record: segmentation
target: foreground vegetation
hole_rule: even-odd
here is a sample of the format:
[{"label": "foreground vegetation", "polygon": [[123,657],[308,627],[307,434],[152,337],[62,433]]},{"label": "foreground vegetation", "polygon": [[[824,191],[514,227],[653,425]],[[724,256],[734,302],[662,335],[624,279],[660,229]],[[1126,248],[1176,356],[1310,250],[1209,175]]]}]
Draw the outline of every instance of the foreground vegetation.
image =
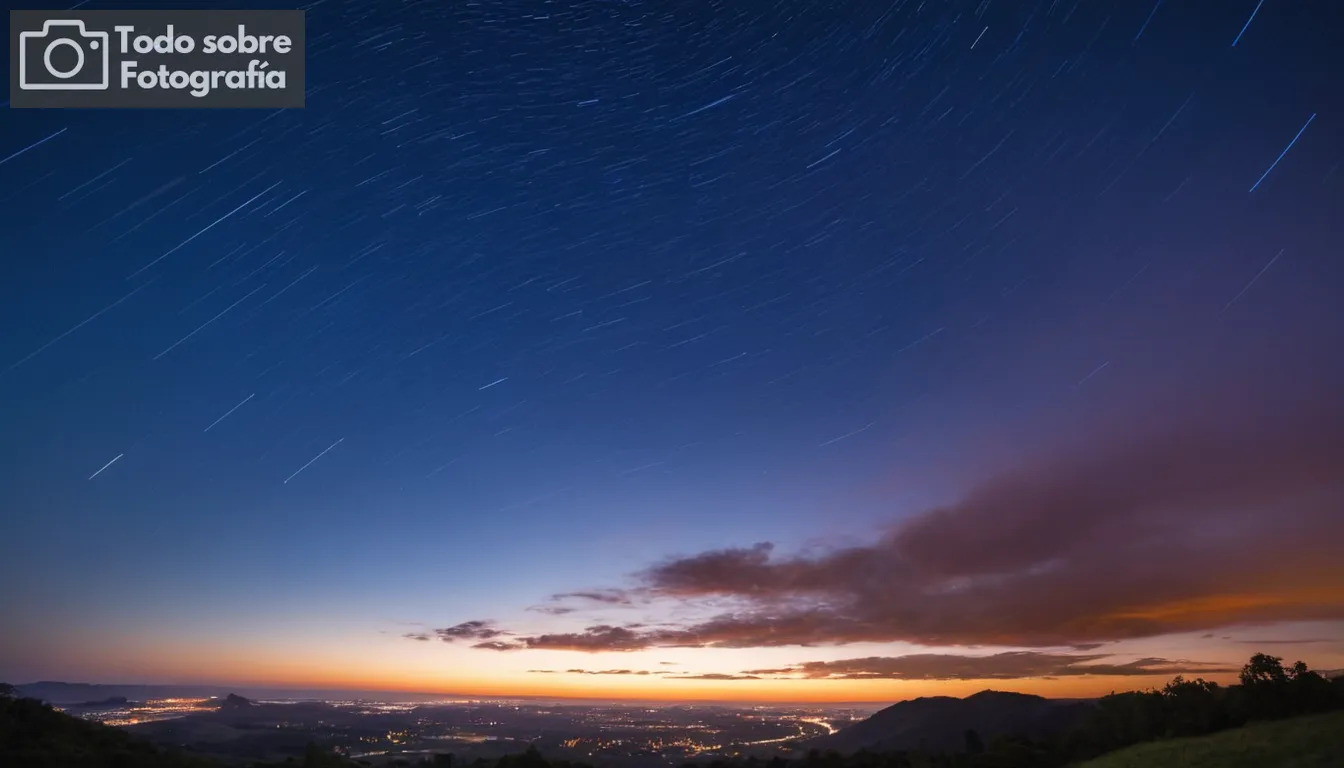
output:
[{"label": "foreground vegetation", "polygon": [[[903,751],[844,755],[812,751],[794,760],[753,758],[712,761],[698,768],[1063,768],[1083,763],[1082,768],[1240,768],[1308,768],[1339,765],[1344,751],[1344,676],[1330,681],[1299,663],[1286,668],[1278,658],[1258,653],[1242,670],[1239,685],[1228,686],[1177,677],[1161,690],[1110,694],[1086,708],[1073,725],[1043,740],[1002,735],[987,742],[974,731],[966,731],[964,748],[956,752]],[[0,766],[7,768],[223,768],[217,761],[155,746],[118,729],[68,716],[38,701],[16,697],[13,687],[0,684]],[[523,754],[456,764],[452,755],[437,755],[413,763],[399,759],[392,764],[472,768],[588,768],[582,764],[548,760],[531,747]],[[311,744],[305,755],[276,763],[255,763],[255,768],[352,768],[370,763],[345,759]]]},{"label": "foreground vegetation", "polygon": [[1084,764],[1079,768],[1265,768],[1327,768],[1344,764],[1344,711],[1273,722],[1259,723],[1208,736],[1167,740],[1142,744],[1111,753]]},{"label": "foreground vegetation", "polygon": [[16,768],[218,768],[216,763],[162,750],[121,730],[69,716],[35,700],[14,698],[6,686],[0,693],[0,766]]}]

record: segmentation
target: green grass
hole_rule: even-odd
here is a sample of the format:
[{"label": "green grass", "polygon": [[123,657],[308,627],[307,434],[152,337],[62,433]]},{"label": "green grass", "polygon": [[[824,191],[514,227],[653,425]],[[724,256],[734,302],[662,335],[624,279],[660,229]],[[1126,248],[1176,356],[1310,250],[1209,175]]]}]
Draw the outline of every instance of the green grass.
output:
[{"label": "green grass", "polygon": [[1083,764],[1078,768],[1336,768],[1344,764],[1344,711],[1256,724],[1203,737],[1144,743],[1106,755]]}]

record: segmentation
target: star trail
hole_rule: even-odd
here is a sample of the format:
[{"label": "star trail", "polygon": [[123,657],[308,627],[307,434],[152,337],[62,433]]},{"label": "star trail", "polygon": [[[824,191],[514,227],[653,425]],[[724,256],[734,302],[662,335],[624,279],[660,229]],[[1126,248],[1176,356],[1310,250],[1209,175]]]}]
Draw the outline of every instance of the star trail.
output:
[{"label": "star trail", "polygon": [[[741,673],[976,648],[1062,653],[1096,643],[1119,664],[1150,657],[1224,664],[1243,657],[1237,626],[1274,624],[1283,638],[1344,636],[1344,572],[1322,542],[1341,540],[1339,450],[1344,232],[1343,7],[1327,0],[1202,3],[1059,0],[841,3],[611,0],[461,2],[321,0],[307,10],[307,108],[287,110],[3,110],[0,114],[0,532],[5,613],[18,629],[0,654],[0,680],[241,680],[462,690],[807,698],[813,682]],[[654,668],[663,658],[684,665],[685,679],[531,676],[535,668]],[[846,696],[890,701],[905,683],[855,679]],[[1116,684],[1077,676],[1022,688],[1079,693]],[[1317,646],[1312,667],[1344,666]]]}]

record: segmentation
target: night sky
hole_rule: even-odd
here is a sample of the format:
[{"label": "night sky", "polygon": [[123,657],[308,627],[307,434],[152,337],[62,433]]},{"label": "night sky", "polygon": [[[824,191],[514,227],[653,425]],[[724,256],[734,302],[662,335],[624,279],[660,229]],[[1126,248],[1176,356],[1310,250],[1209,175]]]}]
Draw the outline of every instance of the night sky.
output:
[{"label": "night sky", "polygon": [[0,679],[333,685],[472,692],[882,700],[993,687],[1058,694],[1100,693],[1192,671],[1220,680],[1257,649],[1344,668],[1344,308],[1344,90],[1344,6],[1334,0],[862,2],[659,0],[323,1],[307,7],[309,93],[305,110],[5,110],[0,115],[0,608]]}]

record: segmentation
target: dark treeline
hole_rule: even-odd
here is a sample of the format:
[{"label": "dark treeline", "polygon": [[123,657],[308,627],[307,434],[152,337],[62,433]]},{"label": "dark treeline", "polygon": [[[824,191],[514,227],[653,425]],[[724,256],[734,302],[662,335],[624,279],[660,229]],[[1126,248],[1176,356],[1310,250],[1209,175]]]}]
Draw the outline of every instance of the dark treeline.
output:
[{"label": "dark treeline", "polygon": [[[1344,676],[1329,680],[1300,662],[1288,667],[1277,657],[1257,653],[1243,668],[1238,685],[1222,686],[1200,679],[1187,680],[1178,676],[1160,690],[1114,693],[1096,700],[1072,726],[1049,738],[1035,740],[1008,735],[986,739],[974,731],[966,731],[964,748],[955,752],[910,751],[841,753],[811,751],[795,759],[734,758],[687,764],[683,768],[1059,768],[1142,742],[1213,733],[1255,722],[1344,709]],[[0,685],[0,765],[16,768],[219,768],[217,761],[157,747],[117,729],[65,715],[36,700],[18,698],[12,686]],[[525,752],[496,759],[458,760],[451,754],[393,761],[392,765],[443,768],[590,768],[587,764],[547,759],[532,747]],[[342,757],[311,744],[304,756],[271,763],[257,763],[254,768],[349,768],[370,763]]]}]

